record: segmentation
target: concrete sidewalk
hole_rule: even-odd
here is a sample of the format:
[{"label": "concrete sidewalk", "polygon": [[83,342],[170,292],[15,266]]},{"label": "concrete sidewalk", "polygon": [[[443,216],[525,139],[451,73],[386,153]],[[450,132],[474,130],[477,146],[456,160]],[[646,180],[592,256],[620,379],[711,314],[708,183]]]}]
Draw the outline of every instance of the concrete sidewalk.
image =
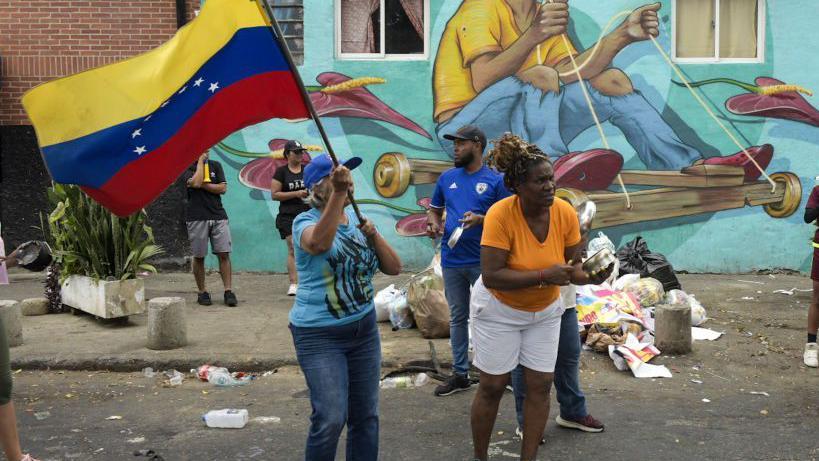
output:
[{"label": "concrete sidewalk", "polygon": [[[196,305],[196,291],[192,275],[185,273],[163,273],[146,278],[146,297],[175,296],[184,298],[187,303],[187,331],[189,343],[186,347],[167,351],[155,351],[145,348],[147,314],[131,316],[126,326],[112,321],[100,321],[88,315],[56,314],[23,318],[24,344],[11,350],[13,368],[133,371],[149,366],[158,369],[175,368],[183,371],[207,362],[217,364],[236,370],[261,371],[297,363],[288,324],[288,314],[294,299],[285,295],[288,284],[287,276],[279,274],[234,274],[233,285],[240,302],[237,307],[226,307],[222,301],[222,286],[218,274],[208,274],[207,282],[214,304],[208,307]],[[384,364],[388,367],[398,367],[414,361],[429,361],[429,346],[416,329],[392,332],[389,323],[381,323]],[[42,275],[15,271],[10,275],[11,285],[0,287],[0,299],[21,299],[42,296]],[[441,362],[451,362],[448,340],[434,340]],[[402,284],[411,278],[408,274],[397,277],[379,277],[376,281],[377,290],[391,283]]]},{"label": "concrete sidewalk", "polygon": [[[234,289],[240,300],[239,307],[231,308],[223,305],[218,274],[210,274],[207,280],[214,302],[212,307],[197,306],[193,278],[188,273],[165,273],[146,278],[147,297],[176,296],[186,298],[189,346],[169,351],[153,351],[146,348],[146,314],[132,316],[127,325],[98,321],[87,315],[58,314],[23,318],[24,344],[11,350],[13,368],[133,371],[149,366],[159,370],[171,368],[186,370],[205,363],[219,364],[235,370],[260,371],[296,363],[287,317],[293,299],[284,295],[288,284],[286,275],[245,273],[234,275]],[[775,289],[811,288],[809,278],[792,275],[680,275],[683,288],[701,300],[712,320],[704,326],[726,332],[720,344],[740,345],[727,355],[740,354],[743,362],[762,345],[765,350],[774,352],[771,365],[781,365],[782,360],[793,365],[801,364],[801,348],[804,343],[804,325],[811,294],[798,292],[792,296],[772,293]],[[381,323],[383,357],[385,368],[429,361],[429,345],[416,329],[392,332],[389,323]],[[11,285],[0,287],[0,299],[19,299],[42,296],[42,275],[13,271]],[[452,360],[447,339],[433,340],[441,362],[445,365]],[[397,277],[380,276],[375,280],[377,290],[393,282],[399,286],[410,278],[408,274]]]}]

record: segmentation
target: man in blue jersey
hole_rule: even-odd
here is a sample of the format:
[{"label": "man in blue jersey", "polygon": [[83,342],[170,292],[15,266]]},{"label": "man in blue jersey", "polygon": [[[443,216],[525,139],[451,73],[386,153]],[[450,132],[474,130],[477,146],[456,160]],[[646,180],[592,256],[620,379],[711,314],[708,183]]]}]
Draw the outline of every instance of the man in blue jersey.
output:
[{"label": "man in blue jersey", "polygon": [[[456,134],[448,134],[445,138],[454,142],[454,168],[443,173],[438,179],[428,213],[427,234],[433,238],[443,237],[442,254],[442,263],[445,291],[451,314],[450,331],[454,373],[450,379],[435,389],[435,395],[442,396],[469,389],[471,385],[469,378],[468,345],[469,341],[468,328],[470,292],[472,286],[480,275],[480,243],[483,227],[483,218],[489,208],[498,201],[509,196],[510,192],[504,187],[502,175],[483,164],[483,153],[487,145],[486,136],[478,127],[467,125],[457,130]],[[463,231],[456,243],[449,240],[460,226]],[[446,211],[446,222],[442,225],[444,211]]]}]

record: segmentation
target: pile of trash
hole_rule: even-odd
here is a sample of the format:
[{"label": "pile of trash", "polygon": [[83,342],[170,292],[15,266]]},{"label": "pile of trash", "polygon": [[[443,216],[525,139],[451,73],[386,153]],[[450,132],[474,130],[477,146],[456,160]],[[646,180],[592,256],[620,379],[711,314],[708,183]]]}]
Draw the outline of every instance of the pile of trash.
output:
[{"label": "pile of trash", "polygon": [[[690,307],[692,326],[697,327],[707,320],[706,310],[694,296],[683,291],[671,265],[663,255],[651,252],[643,239],[639,237],[618,250],[614,271],[607,281],[599,285],[577,286],[576,309],[584,346],[588,349],[609,355],[620,371],[631,370],[635,377],[671,377],[670,371],[664,366],[650,365],[649,361],[661,353],[654,345],[654,309],[659,304],[675,305],[682,304]],[[589,255],[604,247],[614,252],[614,244],[601,232],[589,242]]]},{"label": "pile of trash", "polygon": [[391,322],[393,330],[406,329],[417,327],[425,339],[449,338],[449,328],[450,316],[448,304],[445,297],[440,258],[440,252],[436,254],[428,268],[413,276],[407,284],[400,289],[391,284],[377,293],[374,300],[377,318],[379,322]]}]

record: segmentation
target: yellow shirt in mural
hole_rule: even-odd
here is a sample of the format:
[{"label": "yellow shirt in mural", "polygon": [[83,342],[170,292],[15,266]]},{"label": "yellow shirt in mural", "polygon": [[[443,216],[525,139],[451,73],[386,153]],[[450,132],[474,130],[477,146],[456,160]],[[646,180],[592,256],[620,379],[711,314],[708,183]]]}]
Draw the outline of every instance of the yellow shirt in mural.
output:
[{"label": "yellow shirt in mural", "polygon": [[[510,47],[522,34],[515,23],[512,10],[504,0],[464,0],[458,10],[449,21],[441,39],[434,67],[434,117],[436,121],[441,113],[463,107],[477,95],[472,83],[470,65],[477,58],[485,53],[502,51]],[[544,41],[539,48],[543,64],[553,67],[576,51],[571,45],[567,50],[561,37],[557,36]],[[518,71],[522,71],[537,65],[537,49],[534,47],[530,55]]]}]

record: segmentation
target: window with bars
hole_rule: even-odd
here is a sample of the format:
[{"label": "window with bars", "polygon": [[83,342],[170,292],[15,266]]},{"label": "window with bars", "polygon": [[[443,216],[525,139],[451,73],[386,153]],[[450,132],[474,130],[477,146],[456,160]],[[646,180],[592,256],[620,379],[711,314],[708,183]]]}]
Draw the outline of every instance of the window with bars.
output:
[{"label": "window with bars", "polygon": [[764,20],[765,4],[764,0],[676,0],[674,4],[674,58],[680,62],[724,62],[728,63],[747,62],[761,62],[764,58]]},{"label": "window with bars", "polygon": [[428,56],[428,30],[429,0],[335,0],[335,12],[336,26],[335,30],[336,56],[343,59],[423,60]]},{"label": "window with bars", "polygon": [[270,4],[273,10],[273,13],[282,31],[287,44],[296,65],[301,65],[304,61],[304,33],[303,10],[303,0],[270,0]]}]

